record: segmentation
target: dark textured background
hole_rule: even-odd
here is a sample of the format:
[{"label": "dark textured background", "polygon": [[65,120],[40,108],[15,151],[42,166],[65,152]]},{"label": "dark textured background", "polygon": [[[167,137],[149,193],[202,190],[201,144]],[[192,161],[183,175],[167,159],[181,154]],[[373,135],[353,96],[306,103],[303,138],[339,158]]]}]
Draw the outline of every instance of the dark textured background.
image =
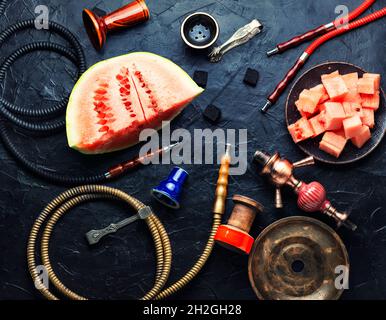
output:
[{"label": "dark textured background", "polygon": [[[287,91],[266,117],[258,111],[266,96],[291,65],[305,46],[268,59],[264,53],[277,43],[305,30],[332,20],[335,6],[343,2],[338,0],[313,1],[305,0],[268,0],[250,1],[219,0],[147,1],[153,17],[148,23],[109,37],[104,52],[97,54],[90,44],[81,23],[81,9],[98,4],[101,9],[110,11],[122,5],[123,1],[73,1],[22,0],[9,2],[5,17],[0,18],[0,30],[11,23],[32,17],[36,4],[47,4],[50,9],[50,18],[70,28],[81,40],[89,65],[103,59],[133,51],[150,51],[174,60],[192,75],[196,69],[209,71],[208,89],[172,123],[174,127],[203,128],[209,126],[199,114],[207,104],[214,103],[222,109],[223,117],[220,128],[248,128],[248,158],[258,147],[271,152],[278,150],[291,160],[299,160],[303,155],[293,143],[284,125],[284,103]],[[104,240],[99,247],[89,249],[83,235],[91,228],[98,228],[128,216],[122,205],[98,202],[83,206],[62,219],[55,230],[51,250],[53,265],[62,281],[76,291],[91,298],[123,299],[139,297],[152,286],[155,264],[153,244],[144,223],[137,223]],[[386,170],[385,141],[365,159],[353,165],[338,167],[332,167],[319,164],[312,168],[300,169],[297,174],[307,181],[317,179],[327,186],[329,196],[338,208],[352,210],[352,219],[359,225],[358,232],[352,233],[342,229],[338,231],[346,245],[351,259],[350,289],[343,294],[342,299],[386,298],[386,256],[384,252],[386,239],[385,182]],[[17,166],[12,158],[0,146],[0,299],[40,299],[27,272],[26,257],[26,242],[32,223],[47,202],[65,189],[35,178]],[[172,281],[182,276],[202,252],[211,223],[211,208],[218,166],[185,166],[190,174],[182,201],[182,209],[175,211],[167,210],[153,201],[148,191],[170,172],[171,165],[157,166],[149,166],[130,174],[110,184],[138,197],[154,208],[168,231],[173,247]],[[35,52],[19,60],[7,75],[5,98],[18,103],[57,99],[64,93],[70,92],[75,69],[66,59],[46,52]],[[257,17],[264,25],[264,31],[247,44],[227,54],[221,64],[211,64],[202,56],[197,56],[186,50],[179,37],[179,28],[184,16],[197,10],[209,12],[217,18],[221,27],[220,42],[224,41],[239,27]],[[255,299],[247,277],[247,257],[216,247],[208,263],[198,277],[185,289],[173,297],[180,299]],[[386,76],[385,54],[386,20],[382,20],[323,45],[307,62],[306,69],[327,60],[346,61]],[[30,158],[48,167],[69,173],[94,172],[136,154],[139,146],[111,155],[92,158],[80,155],[66,146],[65,133],[53,137],[39,138],[15,134],[15,141]],[[250,167],[245,175],[232,177],[228,195],[239,193],[255,198],[266,206],[265,213],[257,217],[251,234],[256,237],[262,229],[275,220],[290,215],[302,214],[296,207],[295,197],[289,192],[284,193],[286,208],[280,212],[273,208],[273,189]],[[11,38],[1,49],[1,59],[27,41],[49,38],[53,41],[63,41],[43,32],[28,31]],[[257,68],[261,76],[257,88],[246,87],[241,81],[247,67]],[[383,7],[386,1],[379,0],[368,12]],[[353,8],[362,1],[342,1]],[[332,221],[317,214],[318,218],[333,226]],[[232,205],[229,200],[227,209],[228,215]]]}]

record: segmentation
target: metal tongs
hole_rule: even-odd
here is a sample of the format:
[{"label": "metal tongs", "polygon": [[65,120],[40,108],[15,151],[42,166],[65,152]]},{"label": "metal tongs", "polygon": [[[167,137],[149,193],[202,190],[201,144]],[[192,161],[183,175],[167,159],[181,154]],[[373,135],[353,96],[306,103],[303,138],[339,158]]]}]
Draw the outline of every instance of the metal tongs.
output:
[{"label": "metal tongs", "polygon": [[251,39],[257,34],[260,33],[263,28],[263,26],[258,20],[254,19],[248,24],[242,27],[235,32],[232,37],[228,40],[222,45],[214,48],[209,55],[210,61],[213,63],[219,62],[224,54],[230,50],[247,42]]}]

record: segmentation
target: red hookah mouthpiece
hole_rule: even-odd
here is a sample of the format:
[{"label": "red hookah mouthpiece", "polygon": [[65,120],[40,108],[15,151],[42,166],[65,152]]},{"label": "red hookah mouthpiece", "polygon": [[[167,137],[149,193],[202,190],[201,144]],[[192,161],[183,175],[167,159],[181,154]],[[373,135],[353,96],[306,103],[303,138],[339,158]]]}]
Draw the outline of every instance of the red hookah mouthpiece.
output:
[{"label": "red hookah mouthpiece", "polygon": [[323,35],[317,39],[306,49],[293,66],[287,73],[285,76],[278,84],[267,100],[268,100],[264,106],[261,110],[263,112],[267,112],[270,107],[275,104],[283,92],[299,71],[305,63],[308,57],[320,46],[324,43],[340,35],[348,32],[368,24],[381,18],[386,15],[386,7],[385,7],[377,11],[362,18],[349,23],[347,27],[343,27],[337,28]]},{"label": "red hookah mouthpiece", "polygon": [[[275,54],[282,53],[287,50],[295,47],[306,41],[313,39],[326,33],[336,28],[339,28],[342,24],[341,20],[336,19],[335,21],[320,26],[306,32],[300,35],[298,35],[284,42],[279,44],[273,49],[267,52],[267,56],[269,57]],[[347,18],[348,21],[352,21],[360,15],[372,5],[376,0],[365,0],[361,5],[354,10],[350,12]]]}]

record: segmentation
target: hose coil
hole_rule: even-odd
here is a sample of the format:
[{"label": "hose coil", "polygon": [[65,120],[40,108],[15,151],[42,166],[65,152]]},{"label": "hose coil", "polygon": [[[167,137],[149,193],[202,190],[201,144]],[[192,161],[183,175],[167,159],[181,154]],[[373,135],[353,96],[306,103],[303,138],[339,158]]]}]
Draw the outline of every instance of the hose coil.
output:
[{"label": "hose coil", "polygon": [[[84,202],[99,199],[110,199],[123,201],[137,211],[145,207],[144,204],[135,198],[119,190],[110,187],[98,185],[86,185],[73,188],[64,192],[51,201],[43,210],[34,223],[28,240],[27,253],[28,268],[31,276],[35,284],[39,284],[38,289],[44,297],[50,300],[56,300],[60,299],[46,287],[41,284],[37,269],[37,265],[43,264],[47,272],[49,280],[61,294],[70,299],[81,300],[87,299],[68,288],[61,282],[55,273],[52,266],[49,255],[49,245],[52,232],[58,220],[71,209]],[[211,233],[205,249],[199,259],[189,271],[182,278],[166,289],[162,290],[166,283],[170,274],[172,259],[172,252],[169,238],[164,227],[158,218],[153,213],[145,219],[155,245],[156,257],[157,261],[155,282],[152,288],[141,298],[142,300],[163,299],[176,292],[188,284],[198,273],[202,268],[209,257],[214,244],[214,236],[221,219],[221,215],[215,214]],[[40,246],[41,254],[41,263],[37,263],[35,252],[38,238],[42,233]]]},{"label": "hose coil", "polygon": [[[70,176],[58,173],[54,170],[46,168],[27,159],[13,142],[9,134],[9,126],[12,124],[31,132],[43,133],[47,135],[53,134],[65,127],[65,120],[59,120],[54,121],[45,119],[58,114],[63,114],[68,102],[68,97],[64,97],[62,100],[47,108],[30,108],[13,104],[0,97],[0,136],[6,148],[15,159],[25,168],[34,174],[42,178],[54,183],[66,185],[75,185],[99,183],[108,180],[104,173],[85,176]],[[56,33],[62,37],[70,44],[70,48],[54,43],[48,42],[35,42],[25,45],[14,52],[6,58],[0,64],[0,82],[4,81],[5,76],[8,69],[18,58],[33,51],[41,50],[48,51],[53,51],[64,56],[74,63],[78,69],[77,78],[85,71],[87,67],[83,50],[79,42],[73,34],[65,27],[57,23],[50,21],[48,26],[50,31]],[[14,34],[23,30],[35,28],[35,23],[33,19],[29,19],[11,25],[0,33],[0,47]],[[6,1],[0,1],[0,14],[5,5]]]},{"label": "hose coil", "polygon": [[4,13],[6,6],[6,4],[7,0],[0,0],[0,16]]}]

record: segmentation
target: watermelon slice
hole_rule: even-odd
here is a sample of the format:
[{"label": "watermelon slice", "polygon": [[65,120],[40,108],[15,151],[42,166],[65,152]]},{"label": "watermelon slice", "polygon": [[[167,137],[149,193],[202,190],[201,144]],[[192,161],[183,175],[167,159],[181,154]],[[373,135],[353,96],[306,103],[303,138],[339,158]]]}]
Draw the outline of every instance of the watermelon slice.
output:
[{"label": "watermelon slice", "polygon": [[204,91],[181,68],[169,60],[160,56],[151,53],[139,52],[120,56],[99,62],[87,70],[77,82],[71,94],[67,108],[66,121],[67,137],[69,146],[83,153],[90,154],[97,154],[110,152],[126,148],[139,142],[140,131],[147,128],[159,129],[163,121],[170,121],[180,113],[188,103]]}]

